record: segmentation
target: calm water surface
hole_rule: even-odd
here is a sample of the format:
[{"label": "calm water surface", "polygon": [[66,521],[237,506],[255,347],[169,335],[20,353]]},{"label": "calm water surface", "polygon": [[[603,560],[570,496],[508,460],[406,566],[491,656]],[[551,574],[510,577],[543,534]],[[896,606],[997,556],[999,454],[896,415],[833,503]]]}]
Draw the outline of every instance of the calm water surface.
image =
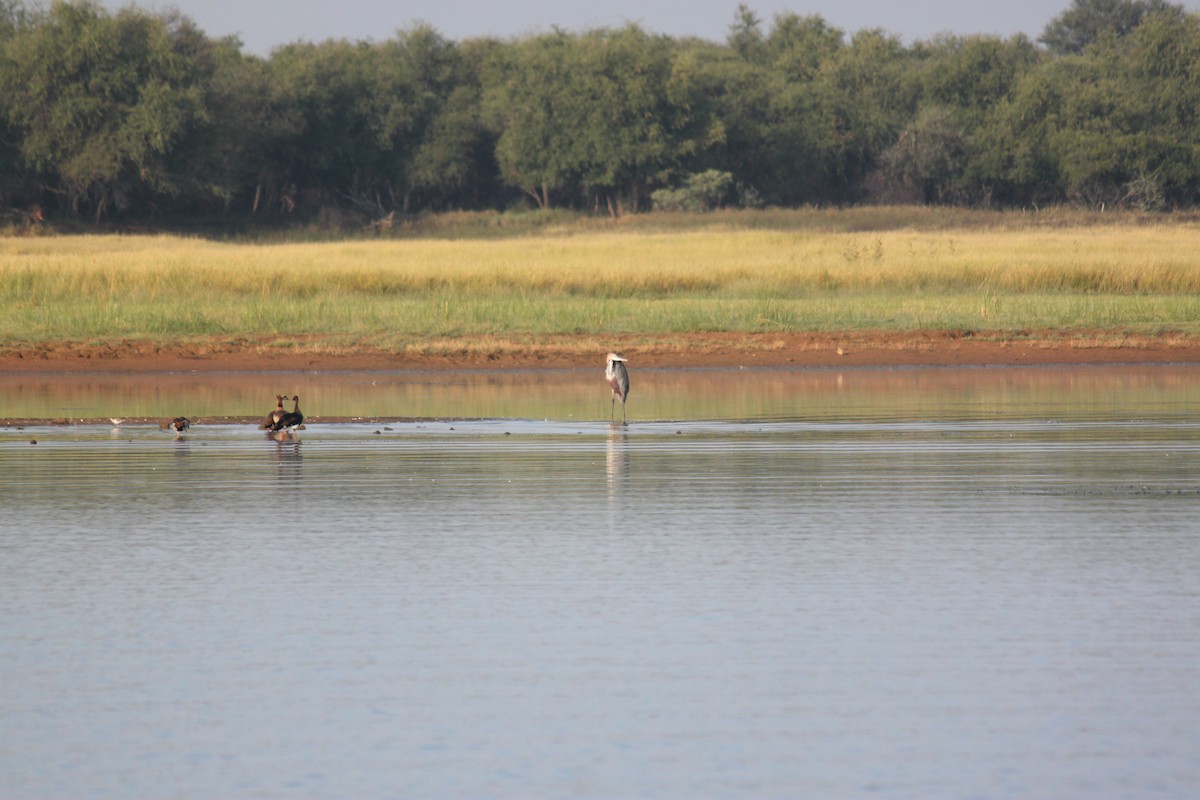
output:
[{"label": "calm water surface", "polygon": [[[597,376],[228,376],[200,414],[266,413],[277,383],[292,385],[322,414],[396,416],[394,423],[312,424],[295,439],[274,440],[246,425],[198,425],[183,438],[148,425],[0,428],[0,778],[4,798],[396,798],[1193,797],[1200,772],[1200,369],[1166,367],[1123,370],[966,370],[824,373],[636,373],[630,425],[613,427]],[[131,378],[93,378],[88,392],[41,395],[43,404],[99,416],[140,402],[148,414],[170,414],[204,379],[166,376],[140,397]],[[501,412],[402,422],[437,402],[457,408],[490,404]],[[0,395],[7,408],[40,389],[5,377]]]}]

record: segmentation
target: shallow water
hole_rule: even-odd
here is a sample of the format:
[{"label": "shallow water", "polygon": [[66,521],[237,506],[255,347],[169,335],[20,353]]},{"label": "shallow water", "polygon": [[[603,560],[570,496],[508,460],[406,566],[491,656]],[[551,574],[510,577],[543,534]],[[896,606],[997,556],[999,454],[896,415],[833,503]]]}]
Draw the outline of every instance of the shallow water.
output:
[{"label": "shallow water", "polygon": [[[198,425],[183,438],[149,425],[0,428],[0,710],[0,775],[7,797],[896,797],[1188,797],[1200,781],[1200,525],[1200,382],[1193,368],[1151,370],[961,370],[864,373],[643,375],[642,419],[624,425],[531,412],[466,419],[310,426],[296,438],[271,439],[247,425]],[[415,409],[486,391],[487,380],[423,379],[386,375]],[[374,403],[363,376],[348,376],[308,394],[349,416],[355,385]],[[689,397],[664,397],[672,385],[730,413],[688,415]],[[498,401],[539,381],[500,374]],[[587,412],[608,416],[604,395]]]},{"label": "shallow water", "polygon": [[[845,420],[1047,418],[1119,418],[1134,413],[1160,418],[1192,418],[1200,404],[1200,367],[1193,365],[1152,366],[859,370],[778,370],[738,369],[648,370],[631,367],[633,383],[627,411],[630,420]],[[0,375],[0,418],[80,419],[263,416],[274,407],[276,394],[301,395],[304,413],[313,418],[475,418],[585,421],[610,419],[611,398],[601,370],[404,372],[192,373],[145,375],[116,373]]]}]

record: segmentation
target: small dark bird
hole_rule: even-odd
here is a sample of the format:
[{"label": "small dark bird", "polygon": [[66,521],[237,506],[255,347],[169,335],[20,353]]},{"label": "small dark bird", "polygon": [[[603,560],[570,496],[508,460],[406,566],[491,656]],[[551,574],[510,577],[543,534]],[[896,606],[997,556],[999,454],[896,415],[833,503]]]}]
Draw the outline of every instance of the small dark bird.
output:
[{"label": "small dark bird", "polygon": [[263,423],[258,427],[261,430],[277,429],[273,428],[286,413],[283,405],[284,395],[276,395],[277,407],[271,413],[267,415]]},{"label": "small dark bird", "polygon": [[177,432],[182,432],[188,430],[190,427],[190,421],[185,417],[176,417],[171,421],[170,426],[174,428]]},{"label": "small dark bird", "polygon": [[608,381],[612,394],[611,399],[610,418],[615,420],[615,403],[617,399],[621,399],[623,411],[623,422],[626,421],[626,402],[630,386],[628,374],[625,364],[626,359],[614,353],[608,353],[605,376]]},{"label": "small dark bird", "polygon": [[297,395],[292,398],[294,402],[294,407],[293,411],[284,413],[271,429],[272,431],[291,430],[303,424],[304,417],[299,407],[299,397]]}]

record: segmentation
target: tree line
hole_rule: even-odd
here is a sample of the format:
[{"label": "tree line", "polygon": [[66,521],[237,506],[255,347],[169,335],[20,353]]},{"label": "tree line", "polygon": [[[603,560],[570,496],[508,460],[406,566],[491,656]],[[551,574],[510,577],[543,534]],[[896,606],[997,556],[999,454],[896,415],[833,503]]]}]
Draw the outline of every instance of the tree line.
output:
[{"label": "tree line", "polygon": [[33,7],[20,0],[0,0],[0,206],[70,219],[173,225],[194,219],[229,225],[305,223],[340,227],[430,211],[532,207],[594,210],[615,215],[661,208],[785,206],[896,202],[1015,208],[1060,203],[1153,210],[1196,206],[1200,190],[1200,17],[1161,0],[1078,0],[1048,24],[1040,37],[944,36],[906,46],[881,29],[847,35],[818,16],[778,15],[768,25],[747,6],[738,7],[724,42],[656,35],[632,24],[620,28],[453,41],[419,24],[382,42],[296,42],[263,58],[243,53],[237,37],[212,38],[179,12],[152,13],[131,5],[113,13],[88,0]]}]

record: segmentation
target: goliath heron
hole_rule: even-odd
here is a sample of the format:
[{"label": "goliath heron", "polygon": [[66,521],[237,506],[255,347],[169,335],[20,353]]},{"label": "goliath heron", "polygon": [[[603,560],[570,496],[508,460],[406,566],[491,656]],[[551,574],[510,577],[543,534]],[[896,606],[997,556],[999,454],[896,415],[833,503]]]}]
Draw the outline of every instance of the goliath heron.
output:
[{"label": "goliath heron", "polygon": [[607,364],[605,374],[612,392],[610,412],[610,419],[615,419],[615,400],[620,399],[622,403],[623,413],[623,422],[626,422],[626,402],[630,386],[628,373],[624,363],[628,360],[614,353],[609,353],[607,357]]}]

